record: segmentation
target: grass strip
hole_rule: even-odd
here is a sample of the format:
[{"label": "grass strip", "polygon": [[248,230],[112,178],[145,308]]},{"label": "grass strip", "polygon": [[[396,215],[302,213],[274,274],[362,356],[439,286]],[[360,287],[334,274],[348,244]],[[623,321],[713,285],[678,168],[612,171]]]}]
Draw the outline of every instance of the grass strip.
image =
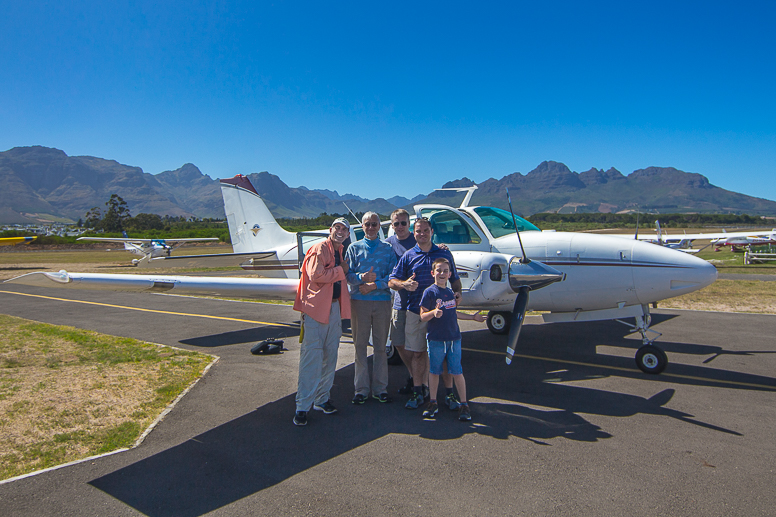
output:
[{"label": "grass strip", "polygon": [[132,446],[145,429],[177,396],[199,377],[212,359],[209,355],[69,327],[44,324],[0,314],[0,479],[5,479],[68,462]]}]

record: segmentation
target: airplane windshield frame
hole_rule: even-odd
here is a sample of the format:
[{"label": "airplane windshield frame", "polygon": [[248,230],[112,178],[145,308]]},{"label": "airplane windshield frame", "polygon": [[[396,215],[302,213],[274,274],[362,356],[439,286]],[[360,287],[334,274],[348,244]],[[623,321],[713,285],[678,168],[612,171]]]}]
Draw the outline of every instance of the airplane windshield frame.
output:
[{"label": "airplane windshield frame", "polygon": [[[512,214],[508,211],[498,208],[481,206],[473,209],[486,226],[489,232],[496,238],[515,234],[515,230],[512,218]],[[520,232],[529,231],[541,231],[540,229],[522,217],[514,215],[516,221]]]}]

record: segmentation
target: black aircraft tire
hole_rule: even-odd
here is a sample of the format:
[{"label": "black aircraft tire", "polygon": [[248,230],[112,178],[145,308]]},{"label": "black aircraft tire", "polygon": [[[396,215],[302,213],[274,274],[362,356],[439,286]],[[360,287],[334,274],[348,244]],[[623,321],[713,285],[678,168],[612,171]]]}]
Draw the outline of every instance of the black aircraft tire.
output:
[{"label": "black aircraft tire", "polygon": [[389,345],[387,352],[387,361],[389,365],[399,365],[404,364],[400,356],[395,347]]},{"label": "black aircraft tire", "polygon": [[659,348],[653,345],[646,345],[639,348],[635,357],[636,363],[638,367],[643,373],[655,375],[661,373],[666,367],[668,363],[667,355]]},{"label": "black aircraft tire", "polygon": [[509,333],[511,322],[511,313],[507,311],[489,311],[487,318],[487,324],[488,328],[493,334],[500,335],[505,335]]}]

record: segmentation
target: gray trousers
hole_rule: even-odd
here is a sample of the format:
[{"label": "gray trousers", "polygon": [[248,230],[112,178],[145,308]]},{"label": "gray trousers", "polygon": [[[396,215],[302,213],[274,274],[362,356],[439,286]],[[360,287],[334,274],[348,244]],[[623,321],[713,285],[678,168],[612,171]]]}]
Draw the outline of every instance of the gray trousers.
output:
[{"label": "gray trousers", "polygon": [[386,351],[386,345],[391,319],[391,301],[351,300],[351,324],[355,349],[355,374],[354,383],[355,393],[369,398],[370,392],[370,378],[367,357],[367,349],[371,334],[373,345],[373,370],[371,378],[371,393],[376,396],[387,392],[388,380],[388,369]]},{"label": "gray trousers", "polygon": [[342,334],[340,310],[340,303],[332,303],[328,325],[321,324],[306,314],[302,315],[304,327],[304,335],[300,350],[298,386],[296,397],[296,411],[310,411],[314,403],[322,404],[329,400],[330,393],[333,383],[337,363],[339,343]]}]

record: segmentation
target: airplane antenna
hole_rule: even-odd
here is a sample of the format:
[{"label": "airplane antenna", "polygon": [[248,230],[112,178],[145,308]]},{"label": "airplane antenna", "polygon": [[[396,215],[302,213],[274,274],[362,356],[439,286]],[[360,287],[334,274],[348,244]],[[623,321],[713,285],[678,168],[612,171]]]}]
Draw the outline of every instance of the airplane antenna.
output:
[{"label": "airplane antenna", "polygon": [[639,222],[639,218],[640,212],[637,208],[637,217],[635,235],[634,239],[638,240]]},{"label": "airplane antenna", "polygon": [[511,199],[508,188],[506,190],[511,216],[512,214],[513,223],[518,239],[521,249],[522,254],[522,258],[520,262],[523,264],[527,264],[531,262],[528,258],[525,252],[520,235],[516,222],[516,221],[512,206]]},{"label": "airplane antenna", "polygon": [[357,217],[353,211],[349,208],[347,204],[343,201],[343,204],[349,212],[354,218],[355,219],[357,224],[360,222],[359,218]]}]

